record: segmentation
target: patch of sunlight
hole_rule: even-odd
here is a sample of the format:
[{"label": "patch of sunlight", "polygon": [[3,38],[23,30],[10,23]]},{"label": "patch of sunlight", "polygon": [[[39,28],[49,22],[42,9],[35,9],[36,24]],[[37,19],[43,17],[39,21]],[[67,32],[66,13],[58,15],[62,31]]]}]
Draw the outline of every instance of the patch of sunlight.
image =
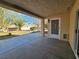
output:
[{"label": "patch of sunlight", "polygon": [[12,33],[11,31],[12,35],[23,35],[31,33],[30,31],[12,31]]},{"label": "patch of sunlight", "polygon": [[10,34],[8,33],[11,33],[13,35],[23,35],[31,33],[30,31],[11,31],[13,32],[0,32],[0,36],[5,36]]},{"label": "patch of sunlight", "polygon": [[0,32],[0,36],[4,36],[10,34],[7,32]]}]

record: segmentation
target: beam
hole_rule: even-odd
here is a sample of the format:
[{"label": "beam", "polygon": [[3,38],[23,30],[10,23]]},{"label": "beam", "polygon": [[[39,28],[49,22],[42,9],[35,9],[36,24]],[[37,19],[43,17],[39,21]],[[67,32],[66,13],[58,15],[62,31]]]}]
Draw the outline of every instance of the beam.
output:
[{"label": "beam", "polygon": [[35,16],[41,18],[45,18],[37,14],[25,9],[21,7],[14,4],[12,4],[3,0],[0,0],[0,4],[2,4],[16,9],[27,13]]}]

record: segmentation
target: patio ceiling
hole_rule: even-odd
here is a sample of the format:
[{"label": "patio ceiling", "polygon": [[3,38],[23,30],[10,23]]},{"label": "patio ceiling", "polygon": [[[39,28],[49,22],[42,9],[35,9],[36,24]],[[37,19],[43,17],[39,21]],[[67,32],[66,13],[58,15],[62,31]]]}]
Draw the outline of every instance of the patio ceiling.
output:
[{"label": "patio ceiling", "polygon": [[[9,5],[12,5],[10,6],[11,7],[11,6],[15,6],[17,8],[23,10],[23,11],[27,11],[28,13],[34,14],[36,16],[40,17],[40,18],[43,18],[43,17],[48,17],[48,16],[51,16],[55,14],[58,14],[58,13],[64,13],[64,12],[67,12],[70,9],[75,1],[75,0],[2,0],[3,1],[9,3]],[[4,3],[6,5],[6,3]],[[1,0],[0,1],[1,1]],[[19,7],[19,8],[18,7]]]}]

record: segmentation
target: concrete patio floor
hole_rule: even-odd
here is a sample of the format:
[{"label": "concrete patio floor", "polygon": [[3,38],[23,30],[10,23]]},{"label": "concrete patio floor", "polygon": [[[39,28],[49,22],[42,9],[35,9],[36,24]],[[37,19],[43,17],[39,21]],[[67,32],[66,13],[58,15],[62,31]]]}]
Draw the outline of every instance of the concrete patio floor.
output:
[{"label": "concrete patio floor", "polygon": [[0,59],[75,59],[75,57],[73,53],[71,48],[70,47],[69,43],[64,41],[62,41],[55,39],[49,39],[45,37],[42,37],[41,34],[37,33],[32,33],[32,34],[20,36],[12,38],[11,38],[4,40],[0,40]]}]

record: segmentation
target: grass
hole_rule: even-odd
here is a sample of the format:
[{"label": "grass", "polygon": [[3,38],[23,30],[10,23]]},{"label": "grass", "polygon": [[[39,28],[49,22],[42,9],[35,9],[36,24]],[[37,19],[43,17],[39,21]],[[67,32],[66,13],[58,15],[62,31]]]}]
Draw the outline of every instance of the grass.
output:
[{"label": "grass", "polygon": [[23,35],[31,33],[30,31],[14,31],[10,33],[12,33],[12,35]]},{"label": "grass", "polygon": [[[33,33],[30,31],[14,31],[10,32],[0,32],[0,40],[8,39],[14,37],[21,35],[25,35],[26,34]],[[11,35],[8,34],[11,33]]]},{"label": "grass", "polygon": [[[14,31],[10,32],[12,35],[23,35],[31,33],[30,31]],[[0,36],[4,36],[9,35],[9,32],[0,32]]]},{"label": "grass", "polygon": [[8,32],[0,32],[0,36],[3,36],[8,35]]},{"label": "grass", "polygon": [[[27,34],[35,32],[33,31],[13,31],[11,32],[0,32],[0,40],[8,39],[14,37]],[[11,33],[11,35],[8,34]]]}]

